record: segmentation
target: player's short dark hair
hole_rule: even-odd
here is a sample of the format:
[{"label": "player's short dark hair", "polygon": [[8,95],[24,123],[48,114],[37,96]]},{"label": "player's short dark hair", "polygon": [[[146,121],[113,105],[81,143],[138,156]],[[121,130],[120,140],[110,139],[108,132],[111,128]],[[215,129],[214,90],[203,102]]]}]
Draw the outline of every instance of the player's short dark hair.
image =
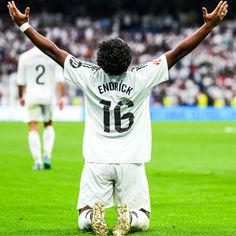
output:
[{"label": "player's short dark hair", "polygon": [[131,63],[132,58],[131,51],[130,47],[122,40],[118,38],[114,39],[109,39],[111,40],[101,42],[98,46],[97,59],[97,63],[107,74],[112,75],[120,75],[127,71],[127,70]]}]

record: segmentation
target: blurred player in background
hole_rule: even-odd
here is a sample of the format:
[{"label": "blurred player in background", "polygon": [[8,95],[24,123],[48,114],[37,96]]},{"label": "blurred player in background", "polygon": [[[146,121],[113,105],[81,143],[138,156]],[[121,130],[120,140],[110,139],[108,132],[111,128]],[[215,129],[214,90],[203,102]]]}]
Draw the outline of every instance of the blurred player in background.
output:
[{"label": "blurred player in background", "polygon": [[[17,78],[17,82],[19,90],[19,101],[21,106],[26,106],[27,112],[27,120],[29,127],[28,141],[30,150],[35,163],[33,167],[34,170],[47,169],[51,169],[51,156],[54,144],[55,136],[52,119],[54,107],[57,101],[57,96],[59,96],[58,104],[60,109],[63,109],[65,101],[64,96],[64,86],[63,71],[54,61],[44,54],[37,48],[33,46],[33,48],[22,54],[19,59]],[[43,142],[43,159],[42,161],[41,144],[39,133],[39,122],[44,122],[44,128],[42,140]],[[42,30],[41,33],[45,34]]]},{"label": "blurred player in background", "polygon": [[29,7],[22,15],[13,2],[8,3],[9,12],[13,20],[34,44],[64,68],[64,75],[66,79],[81,87],[85,96],[86,122],[83,149],[85,164],[81,179],[78,207],[80,214],[78,222],[81,229],[86,230],[92,229],[96,235],[108,235],[108,227],[105,220],[105,207],[110,207],[115,204],[118,208],[118,219],[112,234],[118,236],[126,235],[131,230],[147,230],[149,226],[150,200],[148,187],[144,164],[151,159],[151,127],[149,107],[150,92],[154,86],[168,80],[168,70],[182,58],[188,54],[201,43],[213,29],[221,22],[228,12],[227,2],[221,1],[213,12],[209,14],[203,7],[203,15],[205,23],[193,34],[178,44],[174,49],[167,52],[160,57],[150,62],[129,69],[132,57],[130,47],[122,39],[112,39],[99,44],[97,56],[97,65],[79,60],[61,49],[38,33],[29,25]]}]

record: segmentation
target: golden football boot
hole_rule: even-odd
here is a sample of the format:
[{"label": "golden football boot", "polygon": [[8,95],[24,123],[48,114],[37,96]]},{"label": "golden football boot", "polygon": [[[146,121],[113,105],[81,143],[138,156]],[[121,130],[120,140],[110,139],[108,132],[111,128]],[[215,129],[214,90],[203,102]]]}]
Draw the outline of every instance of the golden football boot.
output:
[{"label": "golden football boot", "polygon": [[99,202],[96,202],[92,210],[92,224],[91,224],[93,232],[97,235],[100,236],[107,236],[108,232],[108,227],[106,223],[105,216],[105,208],[103,204]]},{"label": "golden football boot", "polygon": [[128,234],[131,226],[130,221],[130,213],[128,208],[126,204],[122,204],[122,205],[118,207],[118,219],[116,224],[113,230],[113,235],[118,236],[123,236]]}]

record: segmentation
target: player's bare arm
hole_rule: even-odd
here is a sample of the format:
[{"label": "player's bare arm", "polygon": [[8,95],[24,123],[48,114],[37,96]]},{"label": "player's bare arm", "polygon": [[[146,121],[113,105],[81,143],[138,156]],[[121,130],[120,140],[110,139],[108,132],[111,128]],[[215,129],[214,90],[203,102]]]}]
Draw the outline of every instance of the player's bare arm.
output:
[{"label": "player's bare arm", "polygon": [[185,39],[177,45],[174,49],[169,51],[165,54],[167,59],[169,69],[174,65],[182,58],[188,54],[196,48],[207,36],[220,22],[224,19],[228,12],[228,6],[227,1],[220,1],[216,8],[215,9],[212,13],[208,13],[207,9],[204,7],[202,8],[203,12],[204,24],[193,34]]},{"label": "player's bare arm", "polygon": [[[48,39],[40,34],[35,30],[31,27],[30,27],[24,31],[27,37],[31,40],[33,44],[37,47],[43,52],[50,57],[61,66],[63,67],[64,66],[64,62],[68,54],[66,51],[62,50],[56,46],[53,42]],[[26,8],[24,13],[21,13],[16,6],[13,0],[10,3],[9,1],[7,6],[9,10],[9,13],[12,19],[18,27],[19,27],[28,22],[29,22],[29,18],[30,8],[28,7]]]},{"label": "player's bare arm", "polygon": [[59,94],[59,98],[58,105],[60,110],[64,109],[65,105],[65,86],[63,82],[59,82],[57,83],[57,87]]},{"label": "player's bare arm", "polygon": [[19,98],[19,102],[21,106],[24,106],[25,105],[25,101],[24,96],[25,86],[23,85],[19,85],[18,88]]}]

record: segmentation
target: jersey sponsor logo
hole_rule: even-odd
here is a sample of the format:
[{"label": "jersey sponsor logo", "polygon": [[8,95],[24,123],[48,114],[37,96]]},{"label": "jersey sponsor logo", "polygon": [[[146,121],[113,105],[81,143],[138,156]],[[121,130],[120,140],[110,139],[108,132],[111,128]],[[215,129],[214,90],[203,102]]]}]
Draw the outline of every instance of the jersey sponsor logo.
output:
[{"label": "jersey sponsor logo", "polygon": [[103,84],[99,86],[98,85],[98,90],[100,94],[102,94],[106,92],[113,91],[119,91],[124,93],[128,95],[131,95],[131,90],[132,92],[133,88],[123,83],[110,82],[108,83]]},{"label": "jersey sponsor logo", "polygon": [[146,63],[143,64],[134,66],[130,68],[130,70],[131,72],[136,71],[137,71],[144,68],[148,66],[148,64]]},{"label": "jersey sponsor logo", "polygon": [[70,65],[74,68],[76,69],[82,66],[82,62],[78,59],[74,57],[71,57],[70,60]]}]

